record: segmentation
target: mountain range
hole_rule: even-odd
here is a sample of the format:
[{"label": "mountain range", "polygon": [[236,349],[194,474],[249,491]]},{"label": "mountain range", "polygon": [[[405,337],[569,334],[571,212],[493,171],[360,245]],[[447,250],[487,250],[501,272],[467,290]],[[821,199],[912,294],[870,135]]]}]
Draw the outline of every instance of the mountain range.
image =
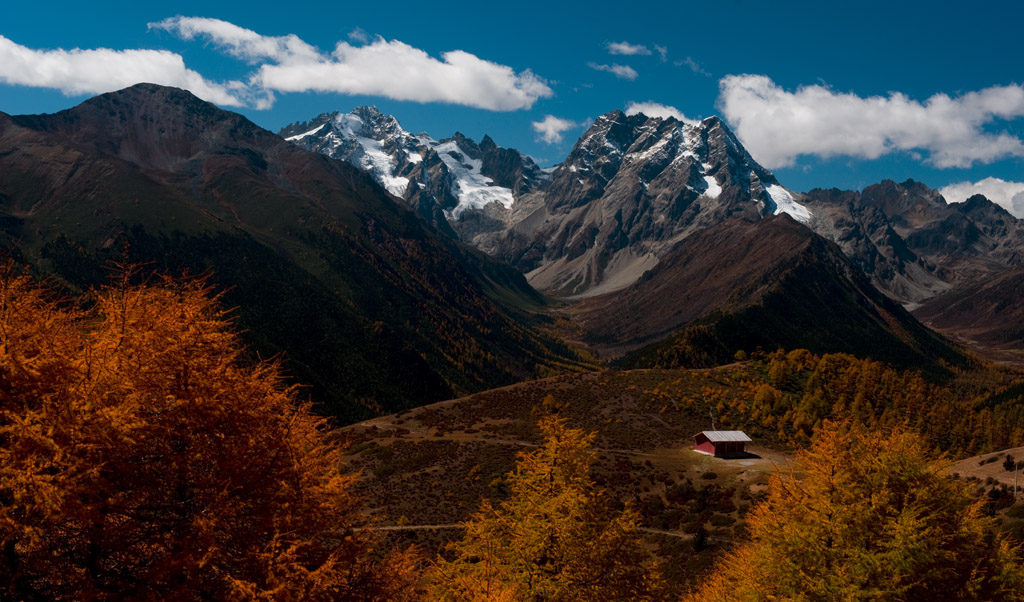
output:
[{"label": "mountain range", "polygon": [[52,115],[0,116],[0,228],[9,252],[79,292],[104,283],[110,261],[142,262],[159,271],[205,273],[222,292],[254,356],[283,355],[287,369],[324,411],[348,421],[542,376],[596,367],[592,353],[625,366],[707,366],[730,362],[735,352],[782,347],[868,356],[940,377],[946,367],[969,362],[962,351],[921,324],[908,310],[962,341],[1013,346],[1023,336],[997,334],[1016,318],[1014,298],[1024,261],[1022,221],[982,197],[951,205],[922,183],[887,181],[860,191],[791,191],[751,157],[725,122],[715,117],[694,121],[610,112],[596,119],[562,163],[543,170],[534,160],[485,136],[478,143],[459,133],[440,139],[404,131],[397,120],[369,106],[295,123],[276,135],[180,90],[142,83]]},{"label": "mountain range", "polygon": [[287,369],[328,413],[352,419],[539,376],[545,369],[571,369],[579,363],[573,350],[543,331],[535,311],[545,303],[518,272],[443,234],[400,205],[367,174],[345,163],[300,149],[234,113],[226,112],[179,89],[140,84],[52,115],[0,116],[0,218],[6,243],[40,271],[55,276],[80,291],[106,282],[106,261],[142,262],[172,273],[211,273],[212,283],[222,290],[253,353],[267,358],[284,352]]},{"label": "mountain range", "polygon": [[[566,296],[589,296],[625,288],[656,263],[682,239],[732,216],[752,220],[784,212],[834,243],[888,296],[911,307],[953,288],[974,283],[1004,269],[1021,264],[1024,254],[1024,224],[980,195],[964,203],[947,204],[938,192],[920,183],[886,181],[860,191],[820,190],[798,193],[788,189],[749,155],[730,128],[715,116],[699,122],[611,112],[596,119],[562,163],[543,171],[527,156],[498,146],[487,136],[478,145],[459,133],[438,143],[425,134],[414,137],[403,130],[397,120],[370,107],[360,107],[348,114],[332,113],[281,130],[293,143],[358,165],[416,208],[429,199],[425,216],[437,215],[438,208],[461,239],[521,269],[536,288]],[[433,160],[420,163],[428,153]]]},{"label": "mountain range", "polygon": [[[715,116],[698,122],[613,111],[596,119],[560,165],[541,171],[530,158],[485,138],[478,146],[458,133],[436,149],[448,151],[447,165],[466,159],[461,171],[453,168],[426,182],[413,173],[400,195],[415,206],[424,188],[446,191],[432,196],[426,215],[443,215],[459,238],[520,269],[535,288],[564,298],[581,300],[583,338],[608,353],[629,351],[726,307],[737,307],[737,289],[726,274],[744,272],[743,267],[714,274],[706,269],[720,257],[704,251],[725,222],[736,219],[753,223],[783,213],[836,246],[856,270],[879,291],[911,312],[946,293],[970,289],[1024,263],[1024,223],[982,196],[952,205],[923,183],[885,181],[860,191],[814,190],[802,194],[786,188],[753,159],[727,125]],[[394,118],[364,106],[348,114],[334,113],[281,131],[299,145],[359,164],[366,152],[358,148],[394,148],[388,140],[433,140],[407,135]],[[677,264],[679,255],[699,256],[707,274],[700,289],[681,296],[656,292],[655,275],[673,271],[672,266],[658,270],[659,263]],[[642,318],[613,311],[622,299],[655,299],[659,310],[643,309]],[[954,335],[957,317],[942,318],[937,301],[925,313],[932,324]],[[478,190],[482,178],[501,199],[490,203],[478,192],[471,203],[459,191]],[[1002,322],[990,319],[977,341],[1001,340]],[[772,260],[788,256],[793,249],[775,238],[780,247],[759,246]],[[359,137],[345,136],[352,115],[368,125]],[[765,263],[753,254],[730,259],[745,266]],[[476,167],[472,186],[463,182],[460,174]],[[370,143],[378,131],[387,131],[379,147]],[[819,352],[837,351],[851,346],[839,342]],[[865,290],[861,283],[845,282],[840,288]],[[504,161],[480,160],[489,154],[505,157]],[[686,242],[696,233],[705,233],[702,240]],[[806,308],[821,313],[827,308]],[[391,161],[400,166],[401,155]]]}]

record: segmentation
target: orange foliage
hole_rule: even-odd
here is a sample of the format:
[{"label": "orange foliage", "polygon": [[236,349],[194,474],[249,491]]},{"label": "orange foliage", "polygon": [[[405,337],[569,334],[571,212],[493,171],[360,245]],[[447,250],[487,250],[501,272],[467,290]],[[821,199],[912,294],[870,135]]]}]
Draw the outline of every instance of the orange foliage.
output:
[{"label": "orange foliage", "polygon": [[[661,598],[663,582],[649,551],[642,547],[638,513],[628,506],[620,512],[613,509],[605,491],[596,487],[589,472],[595,456],[592,446],[595,434],[567,427],[565,419],[548,414],[538,423],[546,440],[537,450],[520,454],[516,469],[505,479],[511,495],[496,505],[484,499],[479,510],[467,521],[465,537],[449,546],[450,559],[439,558],[430,575],[432,599],[453,602],[652,602]],[[543,404],[548,411],[555,405],[550,395]]]},{"label": "orange foliage", "polygon": [[973,501],[966,486],[947,477],[941,465],[932,462],[920,437],[900,430],[882,434],[853,423],[825,423],[819,430],[812,449],[799,453],[799,474],[777,475],[772,479],[767,500],[755,508],[748,520],[751,541],[730,552],[696,592],[685,599],[691,601],[753,602],[761,600],[841,601],[952,601],[1024,600],[1024,574],[1021,570],[1019,552],[993,533],[994,522],[983,515],[980,502]]},{"label": "orange foliage", "polygon": [[363,529],[358,504],[349,492],[351,478],[340,473],[340,449],[329,440],[325,422],[295,400],[295,391],[282,385],[277,364],[240,365],[240,343],[203,282],[162,280],[158,286],[129,286],[127,273],[117,284],[96,292],[88,312],[62,304],[8,264],[0,277],[0,598],[68,600],[409,600],[413,573],[410,556],[394,554],[372,561],[373,533]]}]

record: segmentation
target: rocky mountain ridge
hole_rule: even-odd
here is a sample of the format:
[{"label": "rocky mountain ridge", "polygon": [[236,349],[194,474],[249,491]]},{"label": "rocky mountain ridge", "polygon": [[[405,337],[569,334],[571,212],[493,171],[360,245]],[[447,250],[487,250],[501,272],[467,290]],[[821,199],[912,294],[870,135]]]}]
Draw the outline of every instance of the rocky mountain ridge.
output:
[{"label": "rocky mountain ridge", "polygon": [[[372,172],[385,186],[393,174],[415,174],[392,188],[423,214],[467,242],[525,272],[532,286],[561,296],[587,297],[624,289],[657,264],[684,238],[733,217],[755,220],[784,212],[834,243],[887,295],[911,309],[945,292],[974,284],[1024,261],[1024,223],[980,196],[965,203],[946,203],[939,193],[920,183],[886,181],[860,191],[814,190],[803,194],[790,191],[752,158],[728,126],[715,116],[698,122],[611,112],[596,119],[563,162],[545,172],[521,153],[499,147],[487,137],[478,145],[459,135],[436,144],[427,135],[410,136],[390,117],[362,106],[351,114],[373,126],[359,131],[337,125],[353,119],[336,113],[287,128],[281,133],[309,148],[343,158]],[[452,162],[478,160],[481,179],[466,185]],[[379,149],[397,166],[389,172],[367,158]],[[431,148],[441,157],[427,170],[417,158]],[[474,201],[458,200],[460,190],[474,190]]]},{"label": "rocky mountain ridge", "polygon": [[1024,222],[982,196],[976,196],[963,203],[947,203],[938,192],[918,182],[910,180],[901,183],[886,181],[866,188],[862,191],[812,190],[801,197],[815,215],[808,226],[836,243],[880,290],[911,308],[946,292],[978,283],[1004,270],[1024,263]]},{"label": "rocky mountain ridge", "polygon": [[102,266],[109,261],[143,262],[156,271],[209,273],[227,307],[237,307],[238,324],[252,353],[268,358],[283,353],[286,370],[306,386],[325,413],[352,419],[536,377],[543,366],[572,369],[574,355],[565,344],[539,330],[533,312],[545,303],[517,271],[437,231],[389,195],[367,174],[346,164],[299,148],[237,114],[222,110],[182,90],[144,84],[89,99],[76,107],[52,115],[0,116],[0,241],[41,272],[58,277],[75,291],[105,284],[107,273]]},{"label": "rocky mountain ridge", "polygon": [[501,148],[487,135],[478,144],[458,132],[449,138],[435,140],[425,133],[414,135],[404,130],[394,117],[380,113],[375,107],[361,106],[348,113],[325,113],[308,122],[295,123],[281,130],[280,135],[300,147],[343,160],[368,172],[393,195],[402,199],[413,209],[443,230],[453,233],[450,223],[457,223],[465,212],[480,209],[492,202],[505,207],[511,206],[517,196],[530,191],[547,177],[531,158],[514,150]]},{"label": "rocky mountain ridge", "polygon": [[[697,122],[611,112],[598,118],[579,141],[565,161],[545,174],[529,157],[499,147],[486,137],[478,146],[459,135],[436,144],[427,135],[410,136],[392,119],[364,106],[347,115],[325,114],[311,122],[291,125],[280,133],[295,143],[363,167],[425,215],[437,219],[436,207],[442,207],[450,226],[464,240],[526,272],[534,287],[567,295],[592,295],[628,286],[679,240],[698,230],[731,216],[744,215],[752,219],[784,212],[805,223],[811,214],[767,171],[751,158],[728,127],[716,117]],[[428,152],[434,151],[441,160],[427,161]],[[355,120],[373,127],[350,127]]]}]

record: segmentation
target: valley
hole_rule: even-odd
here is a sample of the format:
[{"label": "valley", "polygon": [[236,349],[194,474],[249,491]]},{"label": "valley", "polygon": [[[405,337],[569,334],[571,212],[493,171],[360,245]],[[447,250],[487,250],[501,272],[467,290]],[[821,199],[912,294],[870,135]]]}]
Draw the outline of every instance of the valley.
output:
[{"label": "valley", "polygon": [[[580,496],[620,516],[638,549],[656,558],[670,592],[706,586],[715,567],[758,538],[751,535],[791,482],[814,481],[810,458],[840,440],[866,445],[881,432],[895,451],[849,478],[858,479],[882,466],[952,497],[975,534],[997,526],[1016,541],[1024,536],[1024,513],[995,462],[1019,453],[1024,430],[1024,329],[1019,302],[1024,261],[1024,222],[983,196],[952,204],[922,182],[888,180],[856,190],[791,190],[751,156],[727,122],[717,117],[696,120],[615,110],[595,118],[562,162],[548,168],[489,137],[412,135],[374,106],[321,114],[273,133],[180,89],[140,83],[52,115],[0,115],[0,232],[12,281],[41,280],[58,286],[69,297],[44,311],[68,311],[82,333],[69,348],[93,337],[97,301],[124,290],[178,290],[160,275],[202,280],[227,315],[209,340],[237,342],[225,364],[273,366],[256,373],[308,424],[317,467],[330,457],[327,478],[355,517],[348,532],[380,557],[409,553],[405,576],[425,587],[431,569],[451,560],[473,523],[523,491],[524,463],[566,438],[579,437]],[[128,410],[161,425],[161,403],[192,402],[188,371],[175,368]],[[742,430],[753,439],[746,457],[725,460],[693,452],[693,435],[708,430]],[[193,339],[187,311],[182,310],[183,356],[202,368],[207,339]],[[944,473],[920,459],[927,453],[961,460]],[[69,360],[67,382],[93,374]],[[17,378],[38,372],[12,355]],[[203,440],[216,448],[215,428]]]}]

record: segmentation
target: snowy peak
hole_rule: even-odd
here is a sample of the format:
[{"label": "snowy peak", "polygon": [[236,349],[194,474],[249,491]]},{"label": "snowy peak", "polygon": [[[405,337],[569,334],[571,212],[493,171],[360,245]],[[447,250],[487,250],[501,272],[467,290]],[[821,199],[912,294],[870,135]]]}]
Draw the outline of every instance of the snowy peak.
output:
[{"label": "snowy peak", "polygon": [[481,210],[494,202],[507,210],[519,195],[528,191],[545,176],[530,158],[511,149],[503,149],[487,136],[478,144],[461,133],[438,141],[425,134],[413,135],[402,128],[397,119],[371,106],[361,106],[348,113],[323,114],[311,121],[294,124],[283,129],[279,134],[295,144],[348,162],[372,174],[382,186],[430,219],[457,222],[468,209]]},{"label": "snowy peak", "polygon": [[711,117],[699,122],[672,118],[648,117],[641,113],[628,116],[617,110],[600,116],[577,143],[567,159],[554,173],[551,191],[558,199],[555,203],[564,207],[582,206],[614,189],[621,191],[623,186],[636,185],[648,192],[654,190],[696,198],[717,199],[727,189],[736,188],[734,195],[750,201],[761,215],[785,213],[804,223],[810,220],[810,212],[798,202],[795,196],[780,185],[774,176],[751,157],[728,126],[717,117]]},{"label": "snowy peak", "polygon": [[548,173],[519,152],[499,147],[489,136],[477,142],[459,132],[438,141],[424,134],[414,136],[403,130],[395,119],[369,106],[344,114],[335,113],[287,128],[281,133],[297,144],[350,162],[371,173],[384,186],[428,219],[481,249],[517,265],[540,288],[570,294],[595,294],[625,287],[683,239],[732,217],[755,221],[772,214],[785,213],[805,224],[813,217],[797,195],[789,191],[750,156],[727,125],[716,117],[697,121],[612,111],[597,118],[563,162]]}]

